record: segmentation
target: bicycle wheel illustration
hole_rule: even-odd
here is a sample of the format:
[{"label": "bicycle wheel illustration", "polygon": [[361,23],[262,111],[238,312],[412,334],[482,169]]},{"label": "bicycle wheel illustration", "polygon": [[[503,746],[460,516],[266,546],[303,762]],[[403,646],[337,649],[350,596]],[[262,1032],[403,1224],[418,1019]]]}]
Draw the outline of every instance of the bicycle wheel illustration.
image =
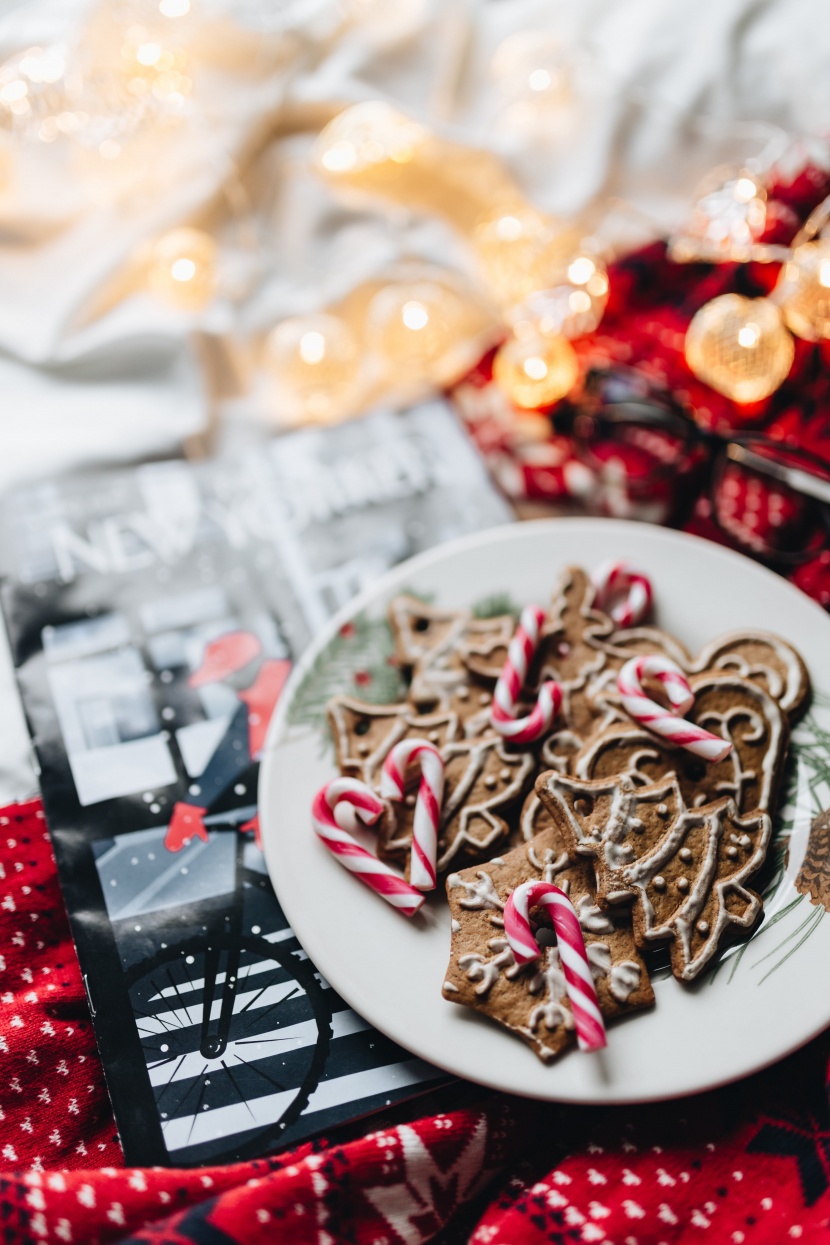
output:
[{"label": "bicycle wheel illustration", "polygon": [[185,1163],[202,1156],[243,1158],[279,1141],[304,1110],[322,1075],[329,1052],[332,1030],[328,993],[288,929],[271,938],[226,934],[182,943],[134,966],[126,980],[166,1145],[172,1161]]}]

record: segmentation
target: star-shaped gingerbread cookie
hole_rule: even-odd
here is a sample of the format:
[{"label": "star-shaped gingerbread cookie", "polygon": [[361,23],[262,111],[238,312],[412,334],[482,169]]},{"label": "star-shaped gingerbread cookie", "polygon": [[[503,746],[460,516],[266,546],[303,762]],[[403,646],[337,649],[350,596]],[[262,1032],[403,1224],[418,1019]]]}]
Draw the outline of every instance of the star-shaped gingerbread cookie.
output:
[{"label": "star-shaped gingerbread cookie", "polygon": [[544,1062],[550,1061],[575,1041],[574,1022],[555,937],[542,916],[536,939],[543,945],[539,960],[522,968],[516,964],[504,934],[502,913],[509,893],[525,880],[548,880],[567,892],[578,913],[601,1009],[607,1020],[651,1004],[654,997],[645,964],[636,947],[626,917],[599,909],[593,885],[593,870],[586,861],[570,861],[556,826],[552,823],[542,833],[508,853],[479,866],[451,874],[447,880],[452,932],[450,960],[442,990],[444,998],[486,1015],[522,1038]]}]

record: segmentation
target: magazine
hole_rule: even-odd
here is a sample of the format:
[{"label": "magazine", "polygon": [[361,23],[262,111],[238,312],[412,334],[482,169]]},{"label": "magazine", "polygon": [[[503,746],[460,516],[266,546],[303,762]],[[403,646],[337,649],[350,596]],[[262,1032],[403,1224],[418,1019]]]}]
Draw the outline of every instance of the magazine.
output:
[{"label": "magazine", "polygon": [[[6,496],[0,508],[0,592],[16,672],[40,771],[44,805],[126,1162],[185,1165],[239,1160],[266,1153],[439,1084],[445,1076],[392,1043],[350,1010],[316,970],[289,928],[271,886],[260,847],[256,802],[258,760],[269,718],[295,658],[332,613],[391,565],[437,542],[511,518],[450,410],[440,401],[399,414],[384,412],[334,428],[298,430],[236,460],[193,465],[180,461],[48,482]],[[382,672],[360,689],[367,699],[386,699]]]}]

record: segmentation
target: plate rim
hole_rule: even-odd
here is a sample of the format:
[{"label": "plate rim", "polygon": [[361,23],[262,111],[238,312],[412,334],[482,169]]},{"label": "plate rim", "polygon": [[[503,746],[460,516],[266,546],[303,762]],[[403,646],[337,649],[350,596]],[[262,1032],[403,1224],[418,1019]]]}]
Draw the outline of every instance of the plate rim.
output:
[{"label": "plate rim", "polygon": [[[586,516],[564,516],[512,522],[465,535],[440,544],[394,566],[337,611],[296,662],[270,722],[263,747],[258,782],[258,797],[264,854],[271,883],[292,927],[293,897],[286,899],[280,892],[277,868],[272,868],[273,837],[267,829],[271,767],[267,761],[290,729],[287,719],[297,689],[311,667],[345,623],[401,585],[401,581],[446,558],[490,543],[521,539],[525,534],[559,528],[601,527],[623,539],[633,530],[658,542],[687,543],[706,548],[706,553],[728,564],[740,563],[742,569],[775,586],[814,610],[816,621],[827,627],[830,620],[826,611],[803,591],[771,569],[740,552],[692,533],[633,520]],[[505,1087],[497,1078],[488,1078],[479,1074],[463,1074],[431,1053],[426,1057],[374,1017],[366,1016],[362,1003],[351,995],[350,983],[338,981],[333,986],[346,1003],[392,1041],[446,1073],[496,1091],[540,1101],[565,1102],[577,1105],[600,1105],[603,1099],[587,1097],[577,1089],[572,1095],[560,1089],[545,1095],[534,1088]],[[677,1100],[714,1090],[764,1070],[805,1046],[829,1026],[830,1010],[827,1019],[769,1057],[754,1060],[741,1071],[717,1075],[695,1086],[670,1092],[619,1094],[607,1100],[610,1106]],[[318,961],[326,958],[324,950],[322,957],[308,952],[321,974],[328,975]]]}]

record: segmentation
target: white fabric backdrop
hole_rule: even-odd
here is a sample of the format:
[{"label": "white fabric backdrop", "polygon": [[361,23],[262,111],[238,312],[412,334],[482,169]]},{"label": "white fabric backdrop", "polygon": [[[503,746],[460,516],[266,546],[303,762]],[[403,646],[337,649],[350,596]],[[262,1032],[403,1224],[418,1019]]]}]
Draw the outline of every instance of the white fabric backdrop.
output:
[{"label": "white fabric backdrop", "polygon": [[[387,0],[193,0],[200,19],[191,50],[198,117],[154,144],[143,173],[125,192],[113,193],[119,174],[90,156],[79,173],[57,144],[10,150],[11,174],[0,194],[0,488],[43,473],[173,451],[216,418],[229,438],[255,435],[276,416],[261,407],[248,344],[288,313],[316,309],[405,254],[466,266],[467,250],[441,223],[339,206],[307,170],[308,152],[316,130],[345,103],[383,95],[458,141],[489,147],[503,156],[530,197],[555,214],[582,214],[609,192],[637,204],[666,224],[678,218],[702,172],[728,155],[756,151],[768,130],[735,122],[764,122],[807,137],[830,132],[830,26],[820,0]],[[239,173],[234,212],[222,228],[222,283],[227,295],[199,317],[166,309],[141,288],[142,249],[163,231],[210,208],[228,207],[228,171]],[[573,65],[573,101],[545,134],[511,130],[489,72],[493,53],[504,38],[522,28],[558,33]],[[94,6],[83,0],[0,0],[0,58],[37,44],[77,40]],[[0,687],[0,802],[23,795],[33,784],[19,719],[8,725],[13,696],[8,670]],[[123,0],[138,13],[151,0]],[[610,232],[631,230],[621,216]]]}]

